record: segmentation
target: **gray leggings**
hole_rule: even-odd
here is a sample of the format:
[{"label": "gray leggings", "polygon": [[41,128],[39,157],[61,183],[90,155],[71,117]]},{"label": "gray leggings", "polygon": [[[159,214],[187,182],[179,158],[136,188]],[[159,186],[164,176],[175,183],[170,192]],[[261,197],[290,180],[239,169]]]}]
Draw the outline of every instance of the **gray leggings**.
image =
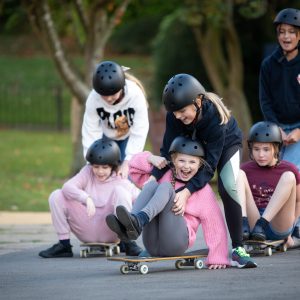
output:
[{"label": "gray leggings", "polygon": [[141,211],[145,212],[148,216],[150,221],[143,229],[142,238],[143,236],[143,242],[146,249],[152,256],[174,256],[183,254],[188,249],[189,237],[186,222],[183,216],[173,214],[172,209],[174,202],[175,192],[171,184],[167,182],[159,184],[155,181],[151,181],[145,185],[135,202],[132,209],[132,213],[136,214]]}]

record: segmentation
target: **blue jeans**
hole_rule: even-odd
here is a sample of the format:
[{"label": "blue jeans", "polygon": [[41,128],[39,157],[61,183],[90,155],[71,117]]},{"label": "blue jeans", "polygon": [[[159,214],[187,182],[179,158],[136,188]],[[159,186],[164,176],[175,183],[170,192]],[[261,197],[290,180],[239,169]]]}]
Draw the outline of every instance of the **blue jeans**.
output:
[{"label": "blue jeans", "polygon": [[[299,171],[300,171],[300,154],[299,156],[300,150],[300,141],[297,142],[297,143],[283,147],[282,150],[281,158],[294,164],[295,164]],[[300,128],[300,122],[298,123],[286,125],[284,124],[279,124],[279,126],[283,129],[286,134],[288,134],[293,130],[297,128]]]}]

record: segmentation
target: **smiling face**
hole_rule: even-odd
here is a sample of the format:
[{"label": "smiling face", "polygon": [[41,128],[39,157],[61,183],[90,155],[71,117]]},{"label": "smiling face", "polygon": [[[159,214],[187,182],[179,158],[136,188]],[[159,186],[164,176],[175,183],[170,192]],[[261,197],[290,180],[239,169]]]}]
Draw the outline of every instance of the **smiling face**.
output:
[{"label": "smiling face", "polygon": [[277,35],[278,41],[281,47],[286,54],[288,59],[292,59],[293,58],[297,55],[298,51],[298,50],[293,51],[297,46],[299,42],[300,38],[300,32],[299,28],[296,27],[288,24],[279,24],[277,27]]},{"label": "smiling face", "polygon": [[175,167],[176,175],[177,178],[183,181],[188,181],[196,174],[198,170],[201,165],[201,161],[200,157],[179,153],[174,153],[172,156],[172,160]]},{"label": "smiling face", "polygon": [[[197,113],[197,109],[195,105],[195,104],[192,104],[188,105],[179,110],[173,112],[174,116],[183,123],[183,124],[188,125],[192,123],[196,117]],[[201,108],[202,102],[201,97],[199,97],[196,99],[196,105],[200,108]]]},{"label": "smiling face", "polygon": [[264,143],[254,142],[252,145],[251,149],[252,156],[253,158],[259,166],[263,167],[270,166],[274,166],[277,162],[277,160],[275,152],[275,148],[273,144],[271,143]]},{"label": "smiling face", "polygon": [[93,173],[98,180],[102,182],[103,182],[108,179],[111,175],[112,171],[112,166],[108,165],[98,165],[94,164],[93,163],[92,168]]}]

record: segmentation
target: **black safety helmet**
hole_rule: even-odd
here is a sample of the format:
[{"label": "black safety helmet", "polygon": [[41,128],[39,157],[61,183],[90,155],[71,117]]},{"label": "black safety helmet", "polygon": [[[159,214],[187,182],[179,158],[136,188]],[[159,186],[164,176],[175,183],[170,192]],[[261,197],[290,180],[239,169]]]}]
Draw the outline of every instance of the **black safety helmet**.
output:
[{"label": "black safety helmet", "polygon": [[112,61],[102,61],[97,67],[94,73],[93,78],[93,87],[95,91],[101,95],[106,96],[114,95],[122,89],[124,88],[125,82],[125,75],[123,70],[121,66],[116,63]]},{"label": "black safety helmet", "polygon": [[104,139],[100,139],[95,141],[89,148],[86,155],[86,159],[90,164],[103,165],[109,165],[115,167],[117,167],[121,162],[121,155],[120,150],[118,144],[114,141],[106,138]]},{"label": "black safety helmet", "polygon": [[273,23],[276,27],[278,24],[282,24],[282,23],[291,25],[295,26],[300,27],[300,10],[292,8],[288,8],[281,10],[277,15],[274,20]]},{"label": "black safety helmet", "polygon": [[166,85],[164,89],[162,98],[164,104],[167,111],[172,112],[179,110],[188,105],[197,103],[195,101],[198,96],[205,94],[205,89],[196,78],[188,74],[177,74],[170,79]]},{"label": "black safety helmet", "polygon": [[193,140],[190,138],[179,136],[174,139],[169,149],[169,154],[176,152],[194,156],[203,157],[205,156],[205,152],[204,148],[200,142],[198,141]]},{"label": "black safety helmet", "polygon": [[281,132],[279,128],[276,123],[266,121],[262,121],[262,122],[255,123],[250,129],[249,133],[248,142],[249,148],[251,143],[255,142],[268,143],[278,143],[281,147],[282,143],[282,139]]}]

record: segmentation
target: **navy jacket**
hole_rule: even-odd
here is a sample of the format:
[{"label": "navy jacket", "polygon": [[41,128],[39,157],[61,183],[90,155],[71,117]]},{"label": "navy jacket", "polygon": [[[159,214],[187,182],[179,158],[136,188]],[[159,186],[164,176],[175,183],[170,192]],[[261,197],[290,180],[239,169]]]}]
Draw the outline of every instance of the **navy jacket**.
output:
[{"label": "navy jacket", "polygon": [[260,73],[259,88],[259,95],[261,110],[264,116],[265,120],[274,122],[275,123],[291,124],[300,122],[300,50],[296,57],[290,61],[287,61],[283,54],[282,50],[279,46],[275,51],[262,62]]},{"label": "navy jacket", "polygon": [[[193,178],[188,182],[186,186],[189,190],[192,193],[204,187],[212,178],[217,167],[220,157],[225,150],[235,145],[242,146],[242,134],[235,119],[231,117],[228,123],[224,125],[220,125],[220,121],[219,114],[215,106],[211,101],[204,99],[202,105],[202,118],[195,124],[197,141],[198,140],[203,143],[206,155],[205,158],[210,167],[200,168]],[[186,126],[181,121],[176,119],[173,113],[168,112],[166,118],[166,129],[161,150],[161,156],[165,157],[170,160],[168,153],[172,141],[178,136],[183,135],[192,136],[194,126]],[[159,180],[167,170],[167,168],[160,170],[154,167],[152,174]]]}]

